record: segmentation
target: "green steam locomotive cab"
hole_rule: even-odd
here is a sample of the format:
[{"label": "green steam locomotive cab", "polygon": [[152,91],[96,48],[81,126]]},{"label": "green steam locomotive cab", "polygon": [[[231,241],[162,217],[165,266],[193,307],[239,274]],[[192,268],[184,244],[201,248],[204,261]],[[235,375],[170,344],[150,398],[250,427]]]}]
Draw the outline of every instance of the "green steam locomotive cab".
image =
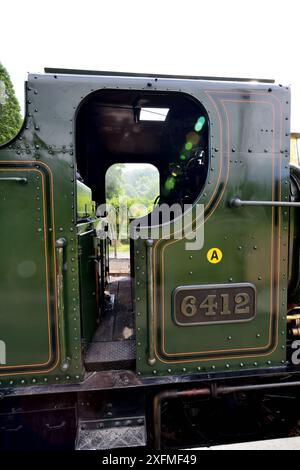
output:
[{"label": "green steam locomotive cab", "polygon": [[[26,114],[23,128],[12,141],[0,148],[0,193],[1,241],[0,294],[0,386],[4,394],[13,388],[15,396],[63,394],[69,391],[76,403],[79,394],[122,388],[121,400],[128,401],[128,385],[145,397],[144,390],[175,384],[213,382],[217,388],[220,380],[254,380],[297,374],[297,362],[292,360],[294,341],[299,335],[297,308],[299,301],[299,235],[297,213],[300,185],[299,169],[290,166],[290,90],[266,80],[224,79],[83,72],[48,69],[45,74],[29,75],[26,85]],[[159,215],[161,207],[174,205],[182,211],[167,222],[170,237],[164,236],[162,224],[158,221],[154,237],[151,222],[131,244],[131,275],[117,282],[109,275],[109,225],[105,209],[105,173],[115,163],[150,163],[158,169],[160,177],[160,196],[152,210]],[[142,117],[156,110],[165,109],[164,119],[155,120]],[[178,224],[182,226],[188,220],[183,237],[175,237]],[[197,228],[201,233],[201,241],[191,238]]]}]

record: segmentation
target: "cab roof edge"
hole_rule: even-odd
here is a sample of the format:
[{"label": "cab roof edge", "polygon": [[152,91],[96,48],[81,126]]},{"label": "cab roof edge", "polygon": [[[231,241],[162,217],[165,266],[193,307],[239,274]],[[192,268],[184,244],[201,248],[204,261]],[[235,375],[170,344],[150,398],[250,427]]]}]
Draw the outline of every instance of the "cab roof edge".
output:
[{"label": "cab roof edge", "polygon": [[275,80],[271,79],[248,78],[226,77],[203,76],[183,75],[172,75],[162,74],[144,73],[122,72],[104,71],[86,70],[76,69],[54,68],[45,67],[44,70],[45,73],[54,74],[79,75],[108,76],[136,77],[155,78],[178,79],[200,80],[211,81],[251,82],[266,83],[275,83]]}]

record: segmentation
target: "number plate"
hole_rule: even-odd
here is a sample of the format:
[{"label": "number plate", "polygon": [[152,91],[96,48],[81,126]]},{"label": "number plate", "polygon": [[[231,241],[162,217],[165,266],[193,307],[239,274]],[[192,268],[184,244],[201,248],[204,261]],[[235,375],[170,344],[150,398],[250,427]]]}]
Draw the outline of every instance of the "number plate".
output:
[{"label": "number plate", "polygon": [[206,324],[250,321],[256,316],[256,290],[254,285],[247,283],[241,283],[239,284],[227,284],[186,286],[178,287],[174,290],[173,297],[173,314],[174,320],[178,325],[185,326],[199,324]]}]

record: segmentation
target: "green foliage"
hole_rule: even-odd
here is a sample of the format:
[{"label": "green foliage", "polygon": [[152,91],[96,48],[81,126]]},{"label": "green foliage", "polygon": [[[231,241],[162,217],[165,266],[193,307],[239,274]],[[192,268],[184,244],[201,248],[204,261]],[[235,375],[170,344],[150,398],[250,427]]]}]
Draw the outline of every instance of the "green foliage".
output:
[{"label": "green foliage", "polygon": [[151,165],[146,165],[141,168],[138,168],[124,172],[124,192],[129,200],[130,199],[135,203],[141,204],[145,205],[148,209],[149,212],[152,209],[153,203],[155,199],[159,193],[159,181],[157,169]]},{"label": "green foliage", "polygon": [[[113,210],[108,210],[107,218],[109,223],[110,228],[111,238],[114,239],[117,233],[126,239],[129,220],[127,218],[135,218],[143,216],[151,211],[155,200],[159,193],[159,176],[156,168],[151,165],[141,165],[141,168],[131,168],[130,164],[116,164],[109,168],[106,175],[106,202],[114,208]],[[117,251],[128,251],[128,242],[124,248],[120,243],[116,243],[118,247]]]},{"label": "green foliage", "polygon": [[107,171],[106,180],[106,199],[108,204],[111,204],[119,213],[120,205],[125,205],[128,207],[135,205],[134,214],[130,214],[136,217],[144,215],[145,211],[139,210],[138,204],[146,207],[146,212],[150,212],[153,206],[153,202],[159,193],[159,181],[157,169],[150,165],[145,165],[141,168],[130,169],[130,164],[126,165],[122,164],[118,164],[113,166]]},{"label": "green foliage", "polygon": [[0,62],[0,145],[4,144],[13,138],[17,134],[20,129],[22,124],[22,120],[19,103],[15,95],[14,89],[8,73]]},{"label": "green foliage", "polygon": [[[115,198],[117,199],[123,192],[123,174],[124,164],[116,164],[109,168],[107,172],[106,177],[106,197],[107,201],[111,201]],[[109,203],[113,204],[112,202]]]}]

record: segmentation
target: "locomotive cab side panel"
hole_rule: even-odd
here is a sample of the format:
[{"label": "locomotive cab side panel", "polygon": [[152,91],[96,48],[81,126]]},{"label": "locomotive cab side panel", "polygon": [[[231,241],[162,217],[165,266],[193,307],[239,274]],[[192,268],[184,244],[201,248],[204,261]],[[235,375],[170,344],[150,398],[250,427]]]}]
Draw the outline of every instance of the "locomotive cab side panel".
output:
[{"label": "locomotive cab side panel", "polygon": [[[276,202],[288,201],[289,173],[288,159],[289,145],[289,121],[288,92],[279,88],[244,90],[215,89],[199,89],[199,96],[206,105],[210,116],[211,154],[208,179],[196,202],[205,204],[204,244],[201,250],[190,251],[186,250],[186,240],[156,240],[151,249],[153,279],[144,280],[142,274],[152,267],[141,261],[142,267],[136,274],[136,303],[139,314],[137,320],[140,351],[137,368],[143,374],[174,374],[198,372],[210,373],[218,371],[281,367],[286,363],[286,331],[288,244],[287,231],[289,216],[289,208],[275,207]],[[149,258],[148,246],[138,239],[135,246],[138,252]],[[248,205],[236,206],[235,200],[247,201]],[[149,304],[149,290],[153,290],[153,302]]]},{"label": "locomotive cab side panel", "polygon": [[[86,374],[95,370],[129,368],[139,375],[166,375],[207,374],[284,367],[286,359],[286,331],[289,210],[271,204],[289,200],[289,90],[265,83],[242,83],[176,78],[146,78],[142,76],[90,76],[49,73],[42,75],[29,75],[26,92],[26,118],[23,128],[15,139],[0,149],[0,162],[4,180],[0,180],[1,202],[3,262],[1,290],[5,300],[1,308],[0,353],[2,386],[15,379],[16,384],[80,382]],[[105,203],[105,173],[113,163],[150,163],[158,168],[160,175],[160,197],[156,210],[163,204],[184,206],[185,201],[192,206],[191,230],[198,222],[196,204],[204,206],[203,230],[204,243],[195,250],[187,250],[187,238],[167,239],[161,236],[134,240],[131,244],[132,275],[121,284],[113,284],[109,274],[107,224],[105,214],[97,212],[95,207]],[[141,108],[168,108],[166,120],[159,122],[140,120]],[[6,374],[4,368],[17,366],[23,355],[29,363],[47,364],[44,369],[15,369]],[[237,200],[259,202],[256,206],[235,206],[230,202]],[[18,286],[20,299],[13,295],[14,286]],[[172,218],[168,224],[172,233],[175,225]],[[12,228],[10,220],[14,220],[18,230]]]},{"label": "locomotive cab side panel", "polygon": [[48,167],[42,164],[38,165],[31,161],[16,161],[0,161],[0,196],[1,232],[0,236],[1,256],[1,307],[0,320],[1,340],[6,352],[0,366],[0,375],[4,376],[48,372],[56,367],[59,359],[58,322],[55,240],[53,236],[54,222],[52,200],[52,175]]}]

